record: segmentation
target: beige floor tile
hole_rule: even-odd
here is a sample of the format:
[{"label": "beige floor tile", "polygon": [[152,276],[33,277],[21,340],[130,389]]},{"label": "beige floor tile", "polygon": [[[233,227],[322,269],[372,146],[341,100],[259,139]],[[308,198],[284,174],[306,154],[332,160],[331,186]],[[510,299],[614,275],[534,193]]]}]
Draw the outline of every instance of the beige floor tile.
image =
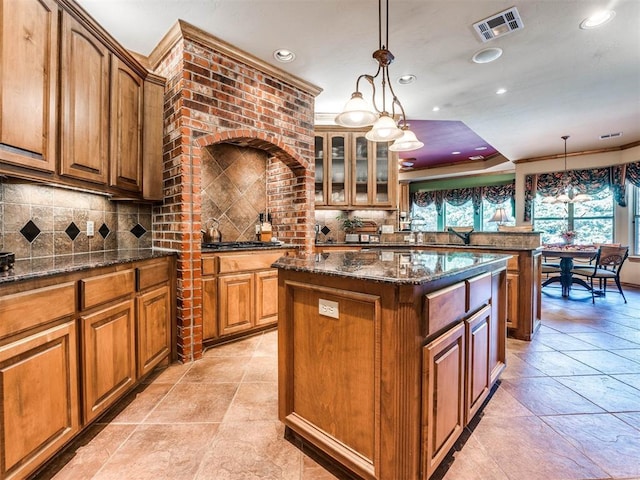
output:
[{"label": "beige floor tile", "polygon": [[277,383],[278,379],[278,368],[276,358],[270,357],[254,356],[247,364],[244,379],[243,377],[243,382],[260,382]]},{"label": "beige floor tile", "polygon": [[278,339],[277,330],[272,330],[274,331],[265,332],[262,336],[259,343],[256,348],[254,352],[254,356],[277,358],[278,346]]},{"label": "beige floor tile", "polygon": [[218,424],[174,424],[172,425],[140,425],[127,441],[105,464],[92,480],[189,480],[193,479],[205,454],[208,450],[218,428]]},{"label": "beige floor tile", "polygon": [[192,367],[185,374],[180,380],[180,383],[240,383],[244,376],[246,365],[250,360],[251,356],[209,356],[193,363]]},{"label": "beige floor tile", "polygon": [[502,379],[513,378],[534,377],[545,376],[547,375],[536,368],[530,363],[526,362],[516,355],[512,353],[507,353],[506,367],[501,376]]},{"label": "beige floor tile", "polygon": [[482,419],[474,431],[474,436],[510,479],[542,480],[559,479],[570,480],[600,478],[605,478],[609,476],[593,462],[566,440],[537,417],[520,417],[500,418],[495,417]]},{"label": "beige floor tile", "polygon": [[584,397],[605,410],[609,412],[619,412],[638,411],[640,407],[640,390],[632,387],[610,376],[600,375],[595,376],[556,377],[556,380]]},{"label": "beige floor tile", "polygon": [[284,439],[284,427],[278,420],[273,421],[233,422],[221,424],[216,437],[205,455],[195,480],[300,480],[302,465],[300,450]]},{"label": "beige floor tile", "polygon": [[569,351],[564,353],[569,356],[597,370],[602,373],[611,375],[618,374],[640,373],[640,363],[630,361],[620,356],[615,353],[604,350],[593,350],[589,351]]},{"label": "beige floor tile", "polygon": [[34,480],[47,480],[51,479],[60,480],[88,480],[92,478],[134,431],[137,426],[131,425],[93,425],[72,443],[69,448],[55,459],[42,474],[38,475]]},{"label": "beige floor tile", "polygon": [[116,405],[113,410],[108,413],[98,421],[102,423],[110,422],[116,424],[124,423],[135,424],[141,423],[146,417],[158,404],[167,394],[173,386],[172,384],[159,383],[155,384],[144,384],[137,388]]},{"label": "beige floor tile", "polygon": [[437,469],[431,479],[432,480],[510,480],[495,461],[472,434],[466,441],[461,451],[456,451],[450,460],[452,462],[444,473]]},{"label": "beige floor tile", "polygon": [[593,414],[591,415],[567,415],[547,417],[541,417],[545,422],[562,435],[577,448],[613,477],[640,476],[640,432],[613,415],[609,414]]},{"label": "beige floor tile", "polygon": [[206,384],[182,383],[175,386],[146,418],[144,423],[190,423],[221,422],[237,389],[237,384]]},{"label": "beige floor tile", "polygon": [[192,363],[183,364],[175,363],[166,367],[160,368],[155,371],[148,377],[144,381],[144,383],[152,383],[156,384],[163,383],[173,384],[177,383],[184,374],[192,367]]},{"label": "beige floor tile", "polygon": [[547,375],[553,376],[568,375],[595,375],[600,373],[600,372],[568,356],[562,352],[556,351],[544,352],[534,351],[528,352],[515,353],[518,357],[530,364]]},{"label": "beige floor tile", "polygon": [[484,417],[501,417],[524,416],[535,415],[528,409],[501,385],[493,394],[490,400],[483,408],[481,414]]},{"label": "beige floor tile", "polygon": [[223,419],[223,423],[266,420],[275,421],[278,419],[278,391],[276,383],[269,384],[261,383],[243,383],[239,387]]},{"label": "beige floor tile", "polygon": [[240,356],[251,356],[260,342],[261,335],[256,335],[243,340],[216,346],[206,350],[203,355],[203,358],[223,356],[231,356],[235,357]]}]

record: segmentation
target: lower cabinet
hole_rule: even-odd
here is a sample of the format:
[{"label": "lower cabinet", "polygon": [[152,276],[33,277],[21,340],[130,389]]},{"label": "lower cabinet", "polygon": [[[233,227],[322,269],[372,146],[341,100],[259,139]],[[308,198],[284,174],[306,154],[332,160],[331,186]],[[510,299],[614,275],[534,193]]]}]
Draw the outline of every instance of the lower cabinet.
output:
[{"label": "lower cabinet", "polygon": [[160,362],[171,356],[175,314],[175,257],[168,256],[70,273],[33,280],[11,282],[0,286],[0,466],[0,479],[22,479],[31,474],[71,439],[135,386],[138,381]]},{"label": "lower cabinet", "polygon": [[171,348],[171,324],[165,320],[170,317],[171,307],[171,290],[169,285],[165,285],[140,295],[137,299],[137,314],[136,318],[137,342],[137,375],[140,377],[150,372],[153,368],[170,354]]},{"label": "lower cabinet", "polygon": [[508,300],[507,323],[507,327],[511,329],[518,329],[518,279],[519,275],[516,273],[507,273],[507,294]]},{"label": "lower cabinet", "polygon": [[2,425],[0,441],[1,452],[0,478],[7,479],[23,478],[68,441],[79,431],[79,424],[76,323],[72,320],[26,337],[0,348],[0,410],[2,414]]},{"label": "lower cabinet", "polygon": [[489,304],[465,321],[466,327],[467,369],[465,424],[469,423],[489,394],[490,386],[490,361],[491,307]]},{"label": "lower cabinet", "polygon": [[133,300],[127,300],[112,306],[98,311],[90,315],[81,317],[82,343],[82,350],[84,413],[85,422],[89,422],[95,418],[127,391],[132,386],[136,379],[135,360],[135,329],[134,304]]},{"label": "lower cabinet", "polygon": [[423,410],[422,419],[423,441],[423,464],[422,469],[425,480],[432,474],[454,444],[464,429],[465,423],[465,324],[461,323],[456,326],[423,348],[423,392],[422,396]]},{"label": "lower cabinet", "polygon": [[276,324],[278,319],[278,270],[270,267],[279,257],[289,254],[287,250],[270,250],[265,252],[231,252],[203,255],[202,267],[203,279],[203,335],[206,342],[249,333]]}]

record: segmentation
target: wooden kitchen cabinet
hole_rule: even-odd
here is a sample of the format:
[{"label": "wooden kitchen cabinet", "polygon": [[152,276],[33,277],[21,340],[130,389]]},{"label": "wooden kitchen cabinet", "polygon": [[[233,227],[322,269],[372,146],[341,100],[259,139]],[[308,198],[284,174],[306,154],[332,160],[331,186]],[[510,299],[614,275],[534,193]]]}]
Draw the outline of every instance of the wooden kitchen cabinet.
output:
[{"label": "wooden kitchen cabinet", "polygon": [[516,273],[507,273],[507,295],[508,299],[507,322],[507,327],[511,329],[518,329],[518,282],[519,275]]},{"label": "wooden kitchen cabinet", "polygon": [[85,26],[69,14],[63,13],[62,18],[61,89],[61,175],[103,185],[107,185],[109,142],[109,88],[110,52]]},{"label": "wooden kitchen cabinet", "polygon": [[0,161],[50,173],[55,170],[56,150],[56,129],[58,73],[58,5],[52,0],[1,0],[0,5],[0,92]]},{"label": "wooden kitchen cabinet", "polygon": [[79,431],[79,422],[76,327],[74,321],[69,321],[38,332],[0,348],[0,379],[2,386],[0,397],[2,416],[2,425],[0,441],[2,460],[0,464],[0,478],[23,478],[68,441]]},{"label": "wooden kitchen cabinet", "polygon": [[0,173],[30,180],[72,186],[112,194],[114,199],[140,199],[157,201],[163,199],[162,170],[164,79],[147,71],[135,58],[112,38],[73,1],[35,0],[0,0],[0,125]]},{"label": "wooden kitchen cabinet", "polygon": [[82,352],[83,410],[85,422],[90,422],[123,395],[134,383],[136,379],[135,348],[135,309],[133,299],[129,299],[99,310],[94,313],[81,316]]},{"label": "wooden kitchen cabinet", "polygon": [[466,368],[467,374],[465,420],[465,424],[469,423],[488,396],[490,388],[490,360],[491,328],[492,318],[490,305],[488,305],[466,320],[466,332],[467,362]]},{"label": "wooden kitchen cabinet", "polygon": [[111,64],[111,105],[110,128],[110,186],[137,193],[142,191],[142,126],[144,110],[143,101],[144,84],[143,80],[137,73],[114,55]]},{"label": "wooden kitchen cabinet", "polygon": [[254,314],[255,308],[254,289],[255,281],[253,273],[239,273],[241,274],[226,275],[220,276],[218,280],[219,297],[219,307],[218,314],[220,335],[227,335],[244,331],[252,328],[255,324]]},{"label": "wooden kitchen cabinet", "polygon": [[422,463],[423,479],[428,479],[447,454],[464,429],[465,423],[465,374],[466,366],[465,323],[460,323],[423,348],[422,434],[423,442]]},{"label": "wooden kitchen cabinet", "polygon": [[229,252],[203,255],[202,265],[203,283],[203,336],[205,341],[215,341],[258,331],[276,325],[278,317],[278,306],[277,293],[278,271],[271,268],[271,264],[280,257],[289,254],[291,250],[270,250],[266,251],[255,251]]},{"label": "wooden kitchen cabinet", "polygon": [[389,151],[389,144],[372,142],[366,140],[364,131],[342,130],[327,130],[317,127],[315,139],[315,198],[317,207],[364,208],[376,208],[393,209],[397,208],[397,155]]}]

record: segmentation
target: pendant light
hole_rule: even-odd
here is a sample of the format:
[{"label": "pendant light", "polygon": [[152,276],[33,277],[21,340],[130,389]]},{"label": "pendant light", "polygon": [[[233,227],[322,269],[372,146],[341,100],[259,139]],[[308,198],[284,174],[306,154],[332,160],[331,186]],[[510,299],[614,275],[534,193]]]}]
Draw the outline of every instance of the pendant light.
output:
[{"label": "pendant light", "polygon": [[590,201],[591,197],[586,194],[580,193],[578,189],[571,185],[571,180],[567,170],[567,140],[570,136],[566,135],[561,137],[564,141],[564,164],[563,181],[564,189],[556,196],[550,196],[546,197],[541,201],[544,203],[548,203],[552,204],[559,203],[580,203]]},{"label": "pendant light", "polygon": [[[389,149],[393,151],[411,151],[424,146],[409,129],[404,109],[400,101],[395,94],[389,75],[388,68],[395,58],[388,49],[389,19],[389,0],[384,0],[386,9],[385,41],[386,45],[382,42],[382,0],[378,0],[379,9],[378,13],[379,41],[378,49],[373,53],[373,57],[378,63],[378,69],[375,75],[363,74],[357,78],[355,91],[341,113],[336,116],[335,121],[338,125],[355,128],[373,125],[371,130],[364,135],[368,140],[376,142],[386,142],[395,141]],[[364,78],[371,86],[373,108],[365,101],[360,90],[360,82]],[[381,81],[381,91],[382,103],[380,110],[377,105],[375,81],[379,77]],[[391,97],[390,107],[392,112],[387,112],[387,94]],[[396,122],[396,108],[400,117]]]}]

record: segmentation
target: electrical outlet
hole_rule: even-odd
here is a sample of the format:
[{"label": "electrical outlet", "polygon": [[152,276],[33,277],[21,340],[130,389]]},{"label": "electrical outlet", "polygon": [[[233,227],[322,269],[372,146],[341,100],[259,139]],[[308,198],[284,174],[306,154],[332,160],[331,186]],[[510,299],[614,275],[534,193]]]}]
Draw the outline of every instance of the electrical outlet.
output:
[{"label": "electrical outlet", "polygon": [[339,318],[339,307],[338,302],[331,301],[323,299],[319,299],[319,314],[337,319]]},{"label": "electrical outlet", "polygon": [[86,233],[87,237],[93,237],[94,235],[94,222],[92,221],[87,221],[86,228]]}]

